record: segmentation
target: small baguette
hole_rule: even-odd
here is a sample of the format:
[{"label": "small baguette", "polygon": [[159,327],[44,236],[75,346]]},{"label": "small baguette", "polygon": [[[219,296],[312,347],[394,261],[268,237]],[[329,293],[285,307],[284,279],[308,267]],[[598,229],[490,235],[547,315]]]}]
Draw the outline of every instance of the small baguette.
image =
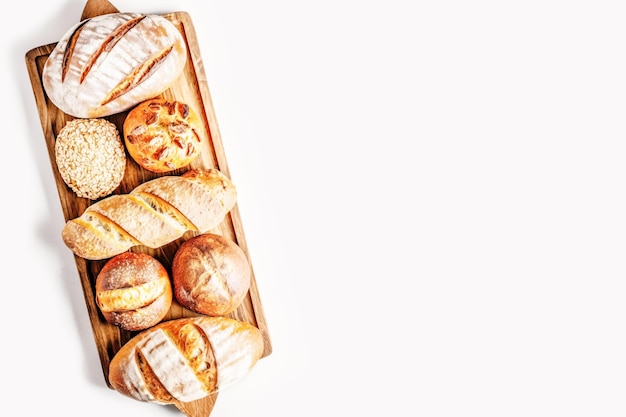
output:
[{"label": "small baguette", "polygon": [[236,382],[249,373],[263,353],[264,345],[262,335],[259,329],[248,323],[225,317],[198,316],[176,319],[163,322],[138,334],[127,342],[114,356],[109,365],[109,382],[114,389],[125,396],[141,401],[159,404],[170,404],[190,402],[203,398]]},{"label": "small baguette", "polygon": [[217,226],[236,203],[236,189],[230,180],[216,168],[190,170],[179,176],[162,176],[141,184],[127,194],[115,194],[98,201],[91,205],[78,217],[67,222],[62,231],[62,238],[65,244],[76,255],[89,260],[99,260],[112,257],[128,250],[133,246],[142,245],[152,248],[158,248],[179,238],[188,231],[204,233]]}]

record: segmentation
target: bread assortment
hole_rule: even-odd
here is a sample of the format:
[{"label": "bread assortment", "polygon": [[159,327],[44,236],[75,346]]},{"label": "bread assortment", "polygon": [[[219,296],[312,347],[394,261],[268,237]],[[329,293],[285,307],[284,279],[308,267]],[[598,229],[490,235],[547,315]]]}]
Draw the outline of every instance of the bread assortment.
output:
[{"label": "bread assortment", "polygon": [[202,132],[199,119],[196,113],[188,104],[178,101],[161,98],[155,98],[144,101],[129,111],[124,121],[123,130],[124,142],[131,157],[142,167],[153,172],[163,173],[186,167],[200,154],[200,145],[202,141]]},{"label": "bread assortment", "polygon": [[42,73],[43,86],[50,100],[62,111],[77,118],[97,118],[119,113],[132,107],[142,101],[156,96],[164,91],[179,77],[187,61],[187,51],[184,39],[178,29],[169,21],[160,15],[132,13],[111,13],[83,20],[70,28],[62,37],[46,61]]},{"label": "bread assortment", "polygon": [[[209,135],[197,113],[183,101],[163,95],[180,74],[186,64],[187,45],[178,29],[163,16],[134,13],[110,13],[84,20],[73,26],[56,45],[42,67],[42,85],[52,104],[72,118],[57,134],[55,145],[56,165],[65,184],[76,196],[91,199],[78,216],[68,219],[61,232],[61,239],[77,258],[98,262],[89,263],[89,272],[94,274],[93,295],[103,321],[133,334],[110,359],[107,378],[112,388],[133,399],[160,404],[180,404],[204,398],[237,381],[249,372],[263,354],[265,345],[261,331],[252,324],[229,317],[243,302],[250,288],[251,270],[246,253],[233,241],[221,235],[219,227],[236,204],[238,192],[229,177],[215,167],[191,166]],[[127,192],[121,192],[119,187],[128,171],[128,164],[144,179]],[[175,248],[171,264],[165,266],[154,255],[167,246],[167,252]],[[175,303],[195,314],[178,318],[167,318]],[[123,127],[122,136],[107,116],[113,116]]]},{"label": "bread assortment", "polygon": [[162,404],[172,404],[178,402],[190,402],[204,397],[236,382],[249,373],[263,353],[263,339],[260,330],[248,323],[229,318],[201,316],[202,317],[183,318],[166,321],[140,333],[124,345],[113,358],[109,367],[109,379],[113,388],[124,395],[140,401]]},{"label": "bread assortment", "polygon": [[180,304],[193,311],[212,316],[228,315],[240,305],[249,289],[251,269],[246,255],[241,248],[232,241],[220,235],[207,233],[192,238],[184,242],[178,249],[172,261],[172,279],[175,297]]},{"label": "bread assortment", "polygon": [[159,323],[166,315],[172,305],[172,288],[168,271],[156,258],[144,253],[124,252],[108,260],[97,275],[95,287],[96,291],[96,302],[104,318],[110,323],[126,330],[133,331],[138,331],[146,329]]}]

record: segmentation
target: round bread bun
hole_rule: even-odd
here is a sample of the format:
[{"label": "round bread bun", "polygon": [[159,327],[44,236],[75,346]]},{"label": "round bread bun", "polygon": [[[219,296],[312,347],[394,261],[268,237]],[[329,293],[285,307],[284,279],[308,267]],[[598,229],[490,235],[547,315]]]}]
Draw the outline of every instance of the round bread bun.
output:
[{"label": "round bread bun", "polygon": [[63,180],[78,196],[94,200],[112,193],[119,185],[123,179],[126,167],[126,154],[116,125],[104,119],[72,119],[62,128],[57,136],[55,144],[55,157],[58,170]]},{"label": "round bread bun", "polygon": [[123,129],[126,148],[133,159],[142,167],[150,171],[160,173],[169,172],[189,165],[199,154],[201,150],[200,146],[202,141],[200,122],[197,115],[190,106],[182,102],[156,98],[141,102],[128,113],[124,121]]},{"label": "round bread bun", "polygon": [[99,308],[106,321],[126,330],[135,331],[146,329],[160,322],[169,310],[172,303],[172,291],[170,278],[166,269],[158,260],[147,254],[141,253],[125,252],[112,258],[103,266],[96,279],[96,301]]},{"label": "round bread bun", "polygon": [[182,243],[175,254],[172,263],[172,279],[174,290],[174,296],[181,305],[195,312],[211,316],[224,316],[234,311],[240,305],[249,289],[251,276],[251,268],[246,255],[236,243],[220,235],[208,233],[195,236]]}]

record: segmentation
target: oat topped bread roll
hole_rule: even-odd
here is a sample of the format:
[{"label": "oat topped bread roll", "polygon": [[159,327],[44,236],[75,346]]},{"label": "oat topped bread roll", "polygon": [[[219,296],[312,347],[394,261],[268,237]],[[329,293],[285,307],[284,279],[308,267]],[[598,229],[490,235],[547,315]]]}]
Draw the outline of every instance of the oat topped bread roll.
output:
[{"label": "oat topped bread roll", "polygon": [[131,157],[142,167],[153,172],[163,173],[186,167],[200,154],[203,134],[199,118],[194,110],[187,103],[159,98],[154,98],[143,102],[132,109],[126,116],[123,127],[123,132],[125,145]]},{"label": "oat topped bread roll", "polygon": [[59,173],[66,184],[80,197],[91,199],[97,199],[111,194],[120,184],[124,176],[126,168],[126,154],[117,127],[112,123],[104,119],[75,119],[68,122],[61,130],[57,136],[55,144],[55,157]]},{"label": "oat topped bread roll", "polygon": [[43,67],[42,76],[43,88],[50,99],[61,111],[78,118],[94,118],[107,116],[127,110],[142,101],[164,92],[181,74],[187,61],[187,50],[184,38],[175,25],[161,15],[130,13],[111,13],[83,20],[69,28],[50,54]]}]

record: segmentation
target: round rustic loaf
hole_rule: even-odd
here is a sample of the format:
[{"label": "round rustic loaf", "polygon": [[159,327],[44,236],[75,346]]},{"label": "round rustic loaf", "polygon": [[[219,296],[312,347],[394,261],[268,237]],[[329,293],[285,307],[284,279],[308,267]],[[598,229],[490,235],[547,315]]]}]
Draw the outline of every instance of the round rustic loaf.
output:
[{"label": "round rustic loaf", "polygon": [[66,123],[57,136],[55,144],[55,157],[59,173],[64,181],[79,197],[95,199],[111,194],[119,185],[123,179],[126,168],[126,154],[117,127],[112,123],[104,119],[75,119]]},{"label": "round rustic loaf", "polygon": [[172,302],[172,292],[170,278],[166,269],[158,260],[147,254],[141,253],[125,252],[112,258],[103,266],[96,279],[96,301],[105,319],[110,323],[130,331],[137,331],[146,329],[160,322],[169,310]]},{"label": "round rustic loaf", "polygon": [[149,171],[161,173],[172,171],[187,166],[200,154],[202,141],[200,120],[192,108],[187,103],[159,98],[143,101],[131,110],[125,118],[123,128],[125,145],[131,157],[141,166]]},{"label": "round rustic loaf", "polygon": [[193,311],[211,316],[223,316],[232,312],[240,305],[249,289],[251,276],[251,268],[246,255],[236,243],[220,235],[208,233],[195,236],[182,243],[175,254],[172,263],[172,279],[174,290],[174,295],[181,305]]},{"label": "round rustic loaf", "polygon": [[185,40],[176,26],[164,16],[152,14],[126,13],[110,13],[83,20],[70,27],[55,46],[45,62],[42,72],[42,84],[49,99],[62,111],[77,118],[92,118],[103,117],[127,110],[144,100],[157,96],[170,87],[182,73],[187,61],[187,49]]}]

